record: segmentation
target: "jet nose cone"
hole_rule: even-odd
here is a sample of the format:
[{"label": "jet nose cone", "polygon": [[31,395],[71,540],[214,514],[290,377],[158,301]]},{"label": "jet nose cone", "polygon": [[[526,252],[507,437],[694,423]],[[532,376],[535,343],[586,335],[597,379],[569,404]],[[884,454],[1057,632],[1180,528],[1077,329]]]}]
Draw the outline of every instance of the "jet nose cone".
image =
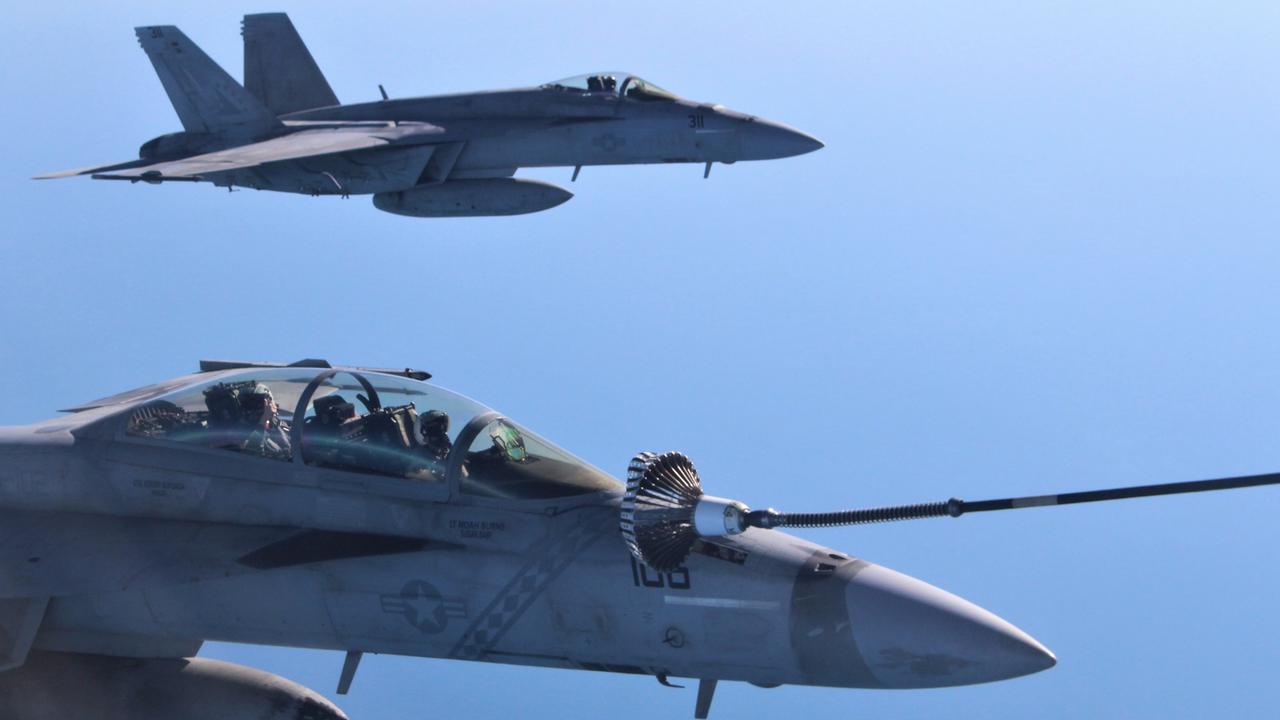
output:
[{"label": "jet nose cone", "polygon": [[759,160],[785,158],[812,152],[824,147],[823,143],[813,136],[780,123],[756,118],[752,118],[743,122],[739,130],[743,160]]},{"label": "jet nose cone", "polygon": [[972,603],[916,579],[879,566],[867,565],[849,581],[845,593],[855,643],[870,673],[887,688],[917,688],[955,686],[1009,679],[1047,669],[1057,664],[1055,656],[1032,637],[1011,624]]}]

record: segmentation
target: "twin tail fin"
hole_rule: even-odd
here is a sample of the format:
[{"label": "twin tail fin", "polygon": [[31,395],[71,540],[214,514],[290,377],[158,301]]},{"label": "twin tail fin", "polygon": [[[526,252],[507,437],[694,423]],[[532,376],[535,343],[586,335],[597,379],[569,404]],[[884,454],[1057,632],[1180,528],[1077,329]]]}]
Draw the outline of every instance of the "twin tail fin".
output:
[{"label": "twin tail fin", "polygon": [[214,133],[254,140],[284,127],[275,114],[237,82],[175,26],[148,26],[135,29],[138,40],[151,61],[186,131],[192,133]]},{"label": "twin tail fin", "polygon": [[244,51],[244,82],[246,90],[278,116],[304,110],[338,105],[339,101],[286,13],[246,14],[242,24]]}]

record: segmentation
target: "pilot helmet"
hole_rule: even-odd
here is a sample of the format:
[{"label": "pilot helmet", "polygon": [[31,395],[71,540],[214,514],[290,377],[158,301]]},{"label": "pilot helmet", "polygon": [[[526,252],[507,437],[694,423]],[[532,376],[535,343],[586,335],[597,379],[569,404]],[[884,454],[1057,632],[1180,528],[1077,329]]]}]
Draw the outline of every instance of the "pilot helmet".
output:
[{"label": "pilot helmet", "polygon": [[424,438],[436,435],[442,435],[447,434],[449,426],[449,417],[446,412],[439,410],[430,410],[420,415],[420,422],[422,430],[422,434]]},{"label": "pilot helmet", "polygon": [[273,400],[272,392],[268,386],[259,382],[252,387],[241,394],[242,402],[242,406],[247,416],[256,412],[259,416],[267,404]]},{"label": "pilot helmet", "polygon": [[243,423],[253,424],[258,421],[268,403],[273,399],[271,391],[267,385],[254,381],[247,381],[236,383],[220,383],[204,391],[206,405],[210,414],[210,422],[217,425],[237,425]]}]

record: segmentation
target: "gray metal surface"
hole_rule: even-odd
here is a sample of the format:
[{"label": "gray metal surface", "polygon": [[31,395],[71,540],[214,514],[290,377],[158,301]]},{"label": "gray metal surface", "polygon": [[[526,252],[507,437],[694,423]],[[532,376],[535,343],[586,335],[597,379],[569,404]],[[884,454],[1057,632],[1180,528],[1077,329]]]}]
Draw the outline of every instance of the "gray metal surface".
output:
[{"label": "gray metal surface", "polygon": [[[488,409],[407,376],[329,368],[326,362],[294,364],[209,363],[211,370],[83,406],[78,412],[28,426],[0,429],[0,560],[14,571],[0,583],[0,624],[9,664],[21,665],[30,651],[57,654],[26,674],[0,672],[0,697],[13,697],[35,679],[48,684],[81,662],[138,689],[189,666],[180,662],[131,664],[92,657],[175,658],[191,655],[206,639],[755,683],[880,688],[940,687],[998,680],[1046,669],[1055,658],[1034,639],[979,607],[912,578],[776,531],[752,528],[731,537],[699,541],[683,566],[661,573],[634,561],[617,528],[622,485],[584,485],[579,493],[545,493],[538,483],[555,481],[542,467],[581,473],[580,460],[555,461],[539,440]],[[471,416],[455,418],[444,483],[315,460],[316,402],[374,392],[373,409],[411,392],[423,410],[448,400]],[[145,420],[187,398],[211,397],[203,391],[230,383],[273,386],[281,407],[293,407],[293,453],[280,458],[205,441],[212,419],[200,420],[196,434],[144,434]],[[176,708],[192,693],[216,692],[250,708],[266,697],[253,671],[234,682],[185,681],[170,693]],[[467,489],[487,477],[502,491],[477,494]],[[542,479],[512,484],[509,472]],[[363,408],[356,423],[378,413]]]},{"label": "gray metal surface", "polygon": [[521,214],[549,209],[567,201],[573,194],[550,184],[505,179],[523,167],[573,167],[575,181],[582,166],[664,163],[710,164],[783,158],[818,150],[823,143],[797,129],[720,106],[680,98],[627,73],[604,72],[528,88],[400,99],[341,105],[287,16],[274,12],[244,17],[245,87],[238,84],[174,26],[150,26],[135,29],[185,129],[145,142],[137,160],[47,174],[39,179],[83,175],[135,183],[194,182],[312,195],[374,194],[375,208],[411,217],[447,217]]}]

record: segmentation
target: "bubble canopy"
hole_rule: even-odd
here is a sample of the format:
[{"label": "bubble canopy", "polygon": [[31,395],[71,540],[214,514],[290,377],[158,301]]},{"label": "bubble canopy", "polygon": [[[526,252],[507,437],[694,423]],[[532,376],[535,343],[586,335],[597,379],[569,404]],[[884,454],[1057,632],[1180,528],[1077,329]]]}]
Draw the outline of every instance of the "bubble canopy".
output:
[{"label": "bubble canopy", "polygon": [[570,77],[544,84],[541,88],[573,93],[622,97],[635,100],[653,102],[671,101],[678,99],[676,95],[631,73],[610,71],[604,71]]},{"label": "bubble canopy", "polygon": [[320,469],[395,478],[452,489],[465,495],[518,500],[547,499],[622,489],[618,481],[489,408],[463,396],[428,383],[393,375],[350,369],[254,368],[225,373],[175,389],[137,406],[130,412],[124,434],[130,437],[180,443],[248,455],[268,461],[298,463]]}]

